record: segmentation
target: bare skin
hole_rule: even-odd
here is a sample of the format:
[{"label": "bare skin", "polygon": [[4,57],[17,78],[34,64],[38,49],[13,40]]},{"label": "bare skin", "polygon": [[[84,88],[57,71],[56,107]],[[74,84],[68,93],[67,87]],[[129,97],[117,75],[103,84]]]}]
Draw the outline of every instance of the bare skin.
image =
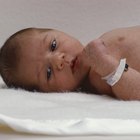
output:
[{"label": "bare skin", "polygon": [[55,92],[72,91],[76,89],[77,89],[87,74],[89,70],[89,66],[85,64],[83,64],[83,59],[77,69],[74,69],[73,66],[75,60],[82,51],[84,47],[79,41],[72,37],[62,32],[55,30],[47,32],[41,32],[35,31],[30,38],[26,35],[25,38],[24,45],[21,49],[21,57],[18,72],[17,74],[20,80],[21,84],[25,84],[29,85],[32,84],[36,85],[41,92]]},{"label": "bare skin", "polygon": [[[90,64],[94,64],[90,71],[89,78],[91,85],[97,89],[98,93],[109,94],[123,100],[139,100],[140,98],[140,63],[139,65],[140,59],[140,40],[139,42],[140,36],[140,26],[135,27],[127,28],[126,28],[114,30],[110,32],[106,33],[100,37],[100,39],[92,41],[86,46],[85,51],[86,53],[90,48],[90,56],[88,52],[88,55],[90,59]],[[124,72],[120,80],[112,87],[106,84],[107,83],[100,78],[104,76],[105,76],[114,71],[117,67],[121,58],[126,58],[129,69],[127,72]]]},{"label": "bare skin", "polygon": [[[40,91],[47,92],[67,91],[71,91],[81,86],[89,90],[94,93],[105,94],[116,97],[116,98],[126,100],[140,100],[140,51],[140,26],[135,27],[125,28],[113,30],[104,34],[96,40],[92,41],[85,47],[76,39],[61,32],[54,30],[50,32],[46,33],[40,33],[36,32],[31,39],[24,48],[21,49],[21,54],[22,58],[20,63],[18,75],[23,83],[33,83],[39,87]],[[107,84],[101,77],[105,76],[114,71],[118,66],[121,58],[126,58],[129,69],[127,72],[124,72],[120,80],[112,87]],[[57,44],[56,48],[52,51],[50,47],[52,46],[52,41],[56,40]],[[51,65],[51,78],[47,76],[49,76],[50,67]],[[75,64],[72,61],[76,59]],[[44,38],[47,34],[47,39]]]}]

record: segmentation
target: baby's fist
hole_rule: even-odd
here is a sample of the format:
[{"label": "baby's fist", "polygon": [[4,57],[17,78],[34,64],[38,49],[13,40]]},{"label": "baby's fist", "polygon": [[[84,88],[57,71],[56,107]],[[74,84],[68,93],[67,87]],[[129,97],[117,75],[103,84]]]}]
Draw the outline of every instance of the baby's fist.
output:
[{"label": "baby's fist", "polygon": [[84,51],[87,57],[88,64],[89,63],[90,63],[95,72],[102,76],[104,76],[109,73],[113,71],[116,67],[116,61],[111,55],[111,54],[108,49],[105,45],[103,41],[101,39],[97,39],[92,41],[85,47]]}]

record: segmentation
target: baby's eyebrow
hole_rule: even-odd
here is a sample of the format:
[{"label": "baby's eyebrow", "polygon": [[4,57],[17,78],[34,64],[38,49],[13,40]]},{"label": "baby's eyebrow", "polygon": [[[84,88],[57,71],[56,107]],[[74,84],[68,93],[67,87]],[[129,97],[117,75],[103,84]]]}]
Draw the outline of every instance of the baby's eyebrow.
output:
[{"label": "baby's eyebrow", "polygon": [[[38,64],[36,69],[38,70],[36,70],[37,72],[36,71],[38,81],[39,81],[41,73],[44,73],[45,69],[45,65],[42,65],[38,66]],[[46,47],[46,43],[48,36],[48,34],[46,34],[43,38],[41,42],[42,42],[42,45]],[[44,52],[45,50],[45,48],[43,47]]]},{"label": "baby's eyebrow", "polygon": [[48,34],[46,34],[43,39],[43,44],[45,44],[48,36]]},{"label": "baby's eyebrow", "polygon": [[36,74],[38,82],[40,78],[40,73],[42,69],[43,68],[41,68],[37,66],[36,69]]},{"label": "baby's eyebrow", "polygon": [[43,65],[39,67],[37,65],[37,80],[40,81],[40,77],[42,77],[41,73],[45,74],[44,73],[45,66]]}]

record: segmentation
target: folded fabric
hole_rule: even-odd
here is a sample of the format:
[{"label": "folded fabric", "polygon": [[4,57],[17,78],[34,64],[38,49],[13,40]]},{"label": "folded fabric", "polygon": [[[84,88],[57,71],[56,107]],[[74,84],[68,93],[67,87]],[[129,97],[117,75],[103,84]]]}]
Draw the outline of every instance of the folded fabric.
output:
[{"label": "folded fabric", "polygon": [[56,135],[101,135],[140,135],[140,121],[132,120],[111,119],[90,119],[86,118],[82,120],[39,120],[23,119],[19,119],[10,117],[0,114],[0,123],[8,126],[14,130],[20,132],[32,133],[37,134]]},{"label": "folded fabric", "polygon": [[46,94],[34,92],[29,92],[24,90],[18,89],[9,89],[4,86],[1,86],[0,91],[0,125],[5,125],[3,126],[9,127],[16,131],[21,132],[32,133],[36,134],[57,135],[118,135],[140,135],[140,101],[123,101],[115,99],[110,97],[84,93],[79,92],[79,93],[72,92],[68,93],[69,92],[57,93],[46,93]]}]

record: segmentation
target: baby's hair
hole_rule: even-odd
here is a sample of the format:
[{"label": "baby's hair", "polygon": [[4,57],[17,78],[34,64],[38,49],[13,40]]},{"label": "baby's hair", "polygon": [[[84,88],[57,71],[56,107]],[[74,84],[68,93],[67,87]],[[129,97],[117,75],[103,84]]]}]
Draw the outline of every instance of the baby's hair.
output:
[{"label": "baby's hair", "polygon": [[49,30],[53,30],[51,29],[47,29],[33,28],[25,28],[27,29],[23,29],[15,33],[7,39],[3,45],[0,49],[0,72],[1,76],[8,87],[23,88],[29,90],[37,90],[37,87],[34,85],[25,85],[19,80],[18,75],[18,68],[20,61],[20,52],[21,46],[23,46],[22,42],[23,43],[26,39],[24,39],[24,36],[28,35],[30,37],[32,36],[34,32],[38,31],[41,32]]}]

